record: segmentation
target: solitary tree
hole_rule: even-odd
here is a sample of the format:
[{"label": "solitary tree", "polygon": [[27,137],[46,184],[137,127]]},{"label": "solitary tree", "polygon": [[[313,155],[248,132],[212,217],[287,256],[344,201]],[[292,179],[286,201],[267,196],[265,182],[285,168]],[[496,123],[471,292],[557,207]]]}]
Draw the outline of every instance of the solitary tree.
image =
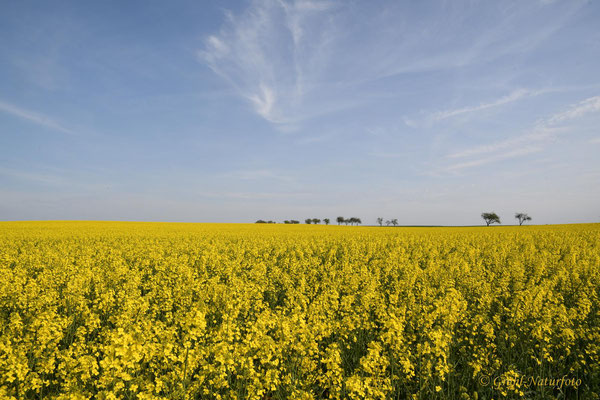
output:
[{"label": "solitary tree", "polygon": [[342,223],[346,222],[345,221],[344,217],[340,216],[336,218],[336,220],[339,226]]},{"label": "solitary tree", "polygon": [[396,219],[392,219],[391,221],[392,225],[397,226],[398,224],[398,220]]},{"label": "solitary tree", "polygon": [[383,224],[383,218],[379,217],[377,218],[377,222],[381,227]]},{"label": "solitary tree", "polygon": [[311,224],[312,223],[312,219],[305,219],[305,223],[307,224]]},{"label": "solitary tree", "polygon": [[485,212],[481,214],[481,216],[484,220],[485,221],[487,226],[491,226],[489,225],[495,223],[501,224],[499,216],[495,213],[493,212],[485,213]]},{"label": "solitary tree", "polygon": [[523,222],[532,220],[532,218],[525,213],[517,213],[516,212],[515,217],[518,221],[520,226],[524,223]]},{"label": "solitary tree", "polygon": [[328,225],[330,223],[330,219],[328,218],[324,218],[323,220],[326,225]]},{"label": "solitary tree", "polygon": [[392,224],[392,221],[388,220],[386,220],[386,226],[388,226]]},{"label": "solitary tree", "polygon": [[320,219],[314,218],[312,220],[313,225],[314,224],[318,224],[322,221]]}]

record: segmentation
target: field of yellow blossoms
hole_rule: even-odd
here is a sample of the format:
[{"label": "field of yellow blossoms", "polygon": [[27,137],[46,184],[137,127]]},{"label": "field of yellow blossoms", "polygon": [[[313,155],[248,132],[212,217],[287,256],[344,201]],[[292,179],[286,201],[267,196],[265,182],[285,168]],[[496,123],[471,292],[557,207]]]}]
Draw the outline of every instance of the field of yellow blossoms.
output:
[{"label": "field of yellow blossoms", "polygon": [[478,228],[401,228],[283,225],[127,223],[114,222],[0,222],[0,399],[468,399],[531,398],[598,399],[600,395],[600,224]]}]

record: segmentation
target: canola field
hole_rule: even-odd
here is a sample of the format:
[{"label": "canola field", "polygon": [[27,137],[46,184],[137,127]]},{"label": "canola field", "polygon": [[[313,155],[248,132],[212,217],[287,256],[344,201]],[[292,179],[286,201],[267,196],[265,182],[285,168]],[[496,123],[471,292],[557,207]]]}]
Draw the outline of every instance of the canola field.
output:
[{"label": "canola field", "polygon": [[600,224],[478,228],[399,228],[287,225],[126,223],[114,222],[0,222],[0,399],[472,399],[531,398],[598,399],[600,395]]}]

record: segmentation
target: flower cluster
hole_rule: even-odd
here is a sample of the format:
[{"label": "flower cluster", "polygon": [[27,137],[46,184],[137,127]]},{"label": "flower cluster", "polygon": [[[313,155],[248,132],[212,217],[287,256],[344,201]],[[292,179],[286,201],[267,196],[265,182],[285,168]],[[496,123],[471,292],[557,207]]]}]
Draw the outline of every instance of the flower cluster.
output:
[{"label": "flower cluster", "polygon": [[[562,397],[599,398],[600,388],[600,226],[593,224],[535,227],[461,228],[403,228],[387,229],[337,226],[180,224],[93,222],[0,222],[0,399],[388,399],[403,398],[454,399],[556,397],[558,388],[540,385],[527,388],[513,384],[513,376],[567,377],[581,380],[580,387],[561,387]],[[502,385],[485,384],[481,377],[502,376]]]}]

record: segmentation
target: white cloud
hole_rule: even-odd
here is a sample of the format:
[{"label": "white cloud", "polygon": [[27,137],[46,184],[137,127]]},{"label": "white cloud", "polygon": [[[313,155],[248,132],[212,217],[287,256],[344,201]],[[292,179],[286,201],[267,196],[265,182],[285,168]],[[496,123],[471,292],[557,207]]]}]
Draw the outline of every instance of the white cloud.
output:
[{"label": "white cloud", "polygon": [[212,70],[231,84],[241,96],[249,100],[258,115],[270,122],[279,125],[293,124],[324,111],[310,106],[305,97],[316,85],[318,74],[321,47],[326,46],[327,41],[327,25],[318,23],[320,16],[333,8],[334,4],[330,2],[299,0],[291,2],[279,0],[253,1],[249,9],[239,15],[228,13],[226,22],[218,33],[211,35],[206,39],[204,49],[199,53],[200,59],[208,65]]},{"label": "white cloud", "polygon": [[566,121],[574,119],[579,118],[587,114],[600,111],[600,96],[594,96],[596,97],[591,97],[571,106],[568,110],[554,114],[549,118],[541,122],[545,125],[556,125]]},{"label": "white cloud", "polygon": [[210,47],[210,51],[206,52],[205,56],[210,58],[211,60],[223,57],[229,52],[229,48],[220,38],[211,35],[207,38],[206,43]]},{"label": "white cloud", "polygon": [[260,83],[258,93],[253,94],[248,97],[254,105],[256,112],[268,121],[277,123],[279,121],[273,113],[273,107],[276,99],[274,90],[268,86],[263,83]]},{"label": "white cloud", "polygon": [[16,106],[2,101],[0,101],[0,111],[4,112],[25,120],[47,128],[69,134],[75,134],[75,132],[65,127],[52,119],[48,117]]},{"label": "white cloud", "polygon": [[[467,158],[476,156],[487,155],[486,158],[480,158],[448,166],[443,168],[444,171],[453,171],[462,170],[475,167],[497,161],[526,155],[532,153],[542,151],[543,147],[560,135],[570,131],[561,125],[568,121],[572,121],[592,113],[600,112],[600,96],[594,96],[577,103],[569,106],[567,110],[558,112],[537,122],[536,125],[530,133],[485,145],[477,146],[447,155],[446,157],[451,159],[460,158]],[[504,151],[510,148],[516,148],[516,150]]]},{"label": "white cloud", "polygon": [[519,89],[506,96],[504,96],[494,101],[473,106],[450,110],[447,110],[434,113],[432,117],[433,120],[440,120],[457,116],[462,114],[475,112],[508,104],[529,96],[533,96],[541,93],[541,91],[535,91],[524,89]]},{"label": "white cloud", "polygon": [[[496,58],[529,51],[547,39],[570,19],[579,6],[573,5],[558,17],[549,20],[541,27],[526,22],[536,12],[536,7],[525,6],[516,10],[498,5],[493,7],[498,17],[472,27],[470,21],[481,8],[477,6],[465,7],[447,3],[421,21],[412,21],[409,16],[413,7],[400,3],[374,8],[348,2],[305,0],[251,0],[248,8],[239,14],[227,13],[227,18],[219,31],[208,36],[199,56],[213,71],[233,86],[240,96],[248,100],[257,114],[277,126],[300,124],[308,119],[368,102],[368,84],[390,77],[407,73],[459,68],[472,64],[482,64]],[[540,92],[520,88],[499,99],[478,105],[437,112],[431,120],[440,120],[504,105]],[[472,29],[480,30],[475,45],[462,34],[473,35]],[[406,119],[406,125],[414,127],[416,122]],[[437,29],[424,29],[433,25]],[[457,26],[465,26],[457,31]]]},{"label": "white cloud", "polygon": [[508,148],[536,142],[542,142],[551,138],[552,138],[556,130],[545,129],[543,130],[539,130],[523,136],[511,138],[503,141],[495,142],[491,144],[473,147],[465,150],[447,155],[448,158],[461,158],[484,154],[493,153]]},{"label": "white cloud", "polygon": [[493,155],[485,158],[481,158],[451,165],[443,168],[444,172],[454,172],[469,168],[477,167],[483,165],[508,159],[528,155],[532,153],[540,152],[543,149],[540,147],[531,146],[529,147],[520,148],[506,152]]}]

